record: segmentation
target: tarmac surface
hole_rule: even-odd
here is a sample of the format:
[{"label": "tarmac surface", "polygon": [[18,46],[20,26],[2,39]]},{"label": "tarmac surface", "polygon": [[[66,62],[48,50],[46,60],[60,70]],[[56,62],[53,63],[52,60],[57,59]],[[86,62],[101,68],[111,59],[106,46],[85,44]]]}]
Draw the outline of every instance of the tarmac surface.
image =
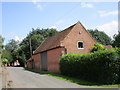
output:
[{"label": "tarmac surface", "polygon": [[[24,68],[20,67],[6,67],[8,68],[3,68],[4,72],[3,74],[4,74],[2,78],[3,78],[2,87],[4,88],[6,84],[6,88],[103,88],[105,87],[100,87],[86,86],[80,85],[73,83],[63,80],[55,78],[56,77],[49,76],[45,74],[40,74],[25,70]],[[109,90],[119,90],[117,89],[106,89]],[[1,76],[1,73],[0,75]],[[1,78],[0,79],[1,81]],[[1,82],[0,83],[1,85]]]},{"label": "tarmac surface", "polygon": [[10,77],[12,81],[12,87],[15,88],[74,88],[87,87],[85,86],[80,85],[73,83],[69,82],[59,79],[43,74],[38,74],[33,72],[27,71],[23,68],[21,67],[7,67],[8,71],[10,75]]}]

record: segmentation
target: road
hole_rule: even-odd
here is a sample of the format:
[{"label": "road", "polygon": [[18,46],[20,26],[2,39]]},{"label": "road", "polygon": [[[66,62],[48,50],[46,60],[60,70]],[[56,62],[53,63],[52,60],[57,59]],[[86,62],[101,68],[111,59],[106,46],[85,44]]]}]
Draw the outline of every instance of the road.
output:
[{"label": "road", "polygon": [[27,71],[23,68],[21,67],[8,67],[7,70],[8,68],[9,75],[12,81],[12,87],[15,88],[71,88],[69,87],[73,88],[86,87],[84,86],[78,85],[74,83],[72,83],[62,80],[56,78],[43,74],[38,74],[33,72]]},{"label": "road", "polygon": [[[7,67],[7,75],[8,73],[7,78],[7,83],[8,87],[6,88],[95,88],[97,87],[92,87],[80,85],[73,83],[65,81],[60,79],[54,78],[54,77],[43,74],[39,74],[32,72],[28,71],[21,67]],[[98,88],[100,88],[99,86]]]}]

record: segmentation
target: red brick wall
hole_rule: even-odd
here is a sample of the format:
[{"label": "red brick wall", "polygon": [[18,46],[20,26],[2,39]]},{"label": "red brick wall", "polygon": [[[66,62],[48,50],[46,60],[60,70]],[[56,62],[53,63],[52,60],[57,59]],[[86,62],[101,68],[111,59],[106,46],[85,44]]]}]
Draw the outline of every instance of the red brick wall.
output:
[{"label": "red brick wall", "polygon": [[35,62],[35,67],[36,69],[40,69],[41,68],[40,65],[41,67],[40,63],[41,61],[40,58],[41,60],[40,54],[35,54],[34,56],[33,54],[34,64]]},{"label": "red brick wall", "polygon": [[48,64],[48,71],[52,72],[56,72],[56,73],[60,72],[59,67],[59,61],[61,54],[62,56],[61,49],[62,48],[55,48],[57,49],[50,50],[47,52]]},{"label": "red brick wall", "polygon": [[28,68],[32,68],[31,62],[29,61],[27,61],[27,66]]},{"label": "red brick wall", "polygon": [[[95,42],[92,38],[88,33],[89,32],[86,32],[84,28],[78,23],[68,35],[65,39],[63,43],[63,44],[67,50],[67,53],[86,53],[90,52],[90,51],[94,45],[95,43]],[[84,45],[84,49],[78,49],[77,46],[77,42],[79,41],[83,41]]]}]

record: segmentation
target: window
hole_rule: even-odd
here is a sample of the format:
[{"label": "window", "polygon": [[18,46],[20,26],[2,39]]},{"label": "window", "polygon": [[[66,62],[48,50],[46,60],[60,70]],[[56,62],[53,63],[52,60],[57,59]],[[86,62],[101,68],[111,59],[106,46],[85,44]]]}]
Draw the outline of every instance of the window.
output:
[{"label": "window", "polygon": [[78,41],[78,49],[84,49],[83,41]]}]

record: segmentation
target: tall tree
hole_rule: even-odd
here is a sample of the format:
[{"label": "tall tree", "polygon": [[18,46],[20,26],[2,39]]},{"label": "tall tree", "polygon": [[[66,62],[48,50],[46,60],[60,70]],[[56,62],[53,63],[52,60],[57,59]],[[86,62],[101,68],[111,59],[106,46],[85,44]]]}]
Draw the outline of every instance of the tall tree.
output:
[{"label": "tall tree", "polygon": [[[38,29],[32,29],[32,31],[28,34],[26,38],[24,38],[20,45],[20,47],[21,47],[23,52],[25,55],[26,59],[29,59],[31,57],[30,48],[30,44],[31,42],[32,52],[36,50],[39,45],[47,38],[52,36],[57,33],[57,30],[55,29],[42,29],[36,28]],[[21,54],[22,56],[22,53]]]},{"label": "tall tree", "polygon": [[18,41],[16,41],[13,39],[12,38],[6,46],[5,44],[5,49],[11,52],[12,53],[17,47],[18,49],[18,43],[19,45]]},{"label": "tall tree", "polygon": [[1,61],[2,50],[4,45],[3,44],[4,39],[3,38],[0,34],[0,59]]},{"label": "tall tree", "polygon": [[113,46],[116,47],[120,47],[120,33],[119,31],[117,35],[114,35],[113,39],[114,37]]},{"label": "tall tree", "polygon": [[96,30],[98,29],[94,30],[90,29],[88,31],[95,40],[100,43],[104,45],[111,45],[112,44],[112,40],[111,39],[108,35],[101,31]]},{"label": "tall tree", "polygon": [[[2,50],[4,45],[3,44],[4,39],[0,34],[0,51]],[[0,52],[0,53],[1,53],[2,52]]]},{"label": "tall tree", "polygon": [[9,62],[14,61],[16,56],[14,53],[14,49],[15,51],[18,47],[18,43],[20,42],[13,40],[15,39],[11,39],[8,44],[5,45],[5,50],[4,48],[2,57],[8,59]]},{"label": "tall tree", "polygon": [[7,59],[10,63],[12,60],[12,56],[10,51],[4,49],[2,52],[2,56],[0,57]]}]

